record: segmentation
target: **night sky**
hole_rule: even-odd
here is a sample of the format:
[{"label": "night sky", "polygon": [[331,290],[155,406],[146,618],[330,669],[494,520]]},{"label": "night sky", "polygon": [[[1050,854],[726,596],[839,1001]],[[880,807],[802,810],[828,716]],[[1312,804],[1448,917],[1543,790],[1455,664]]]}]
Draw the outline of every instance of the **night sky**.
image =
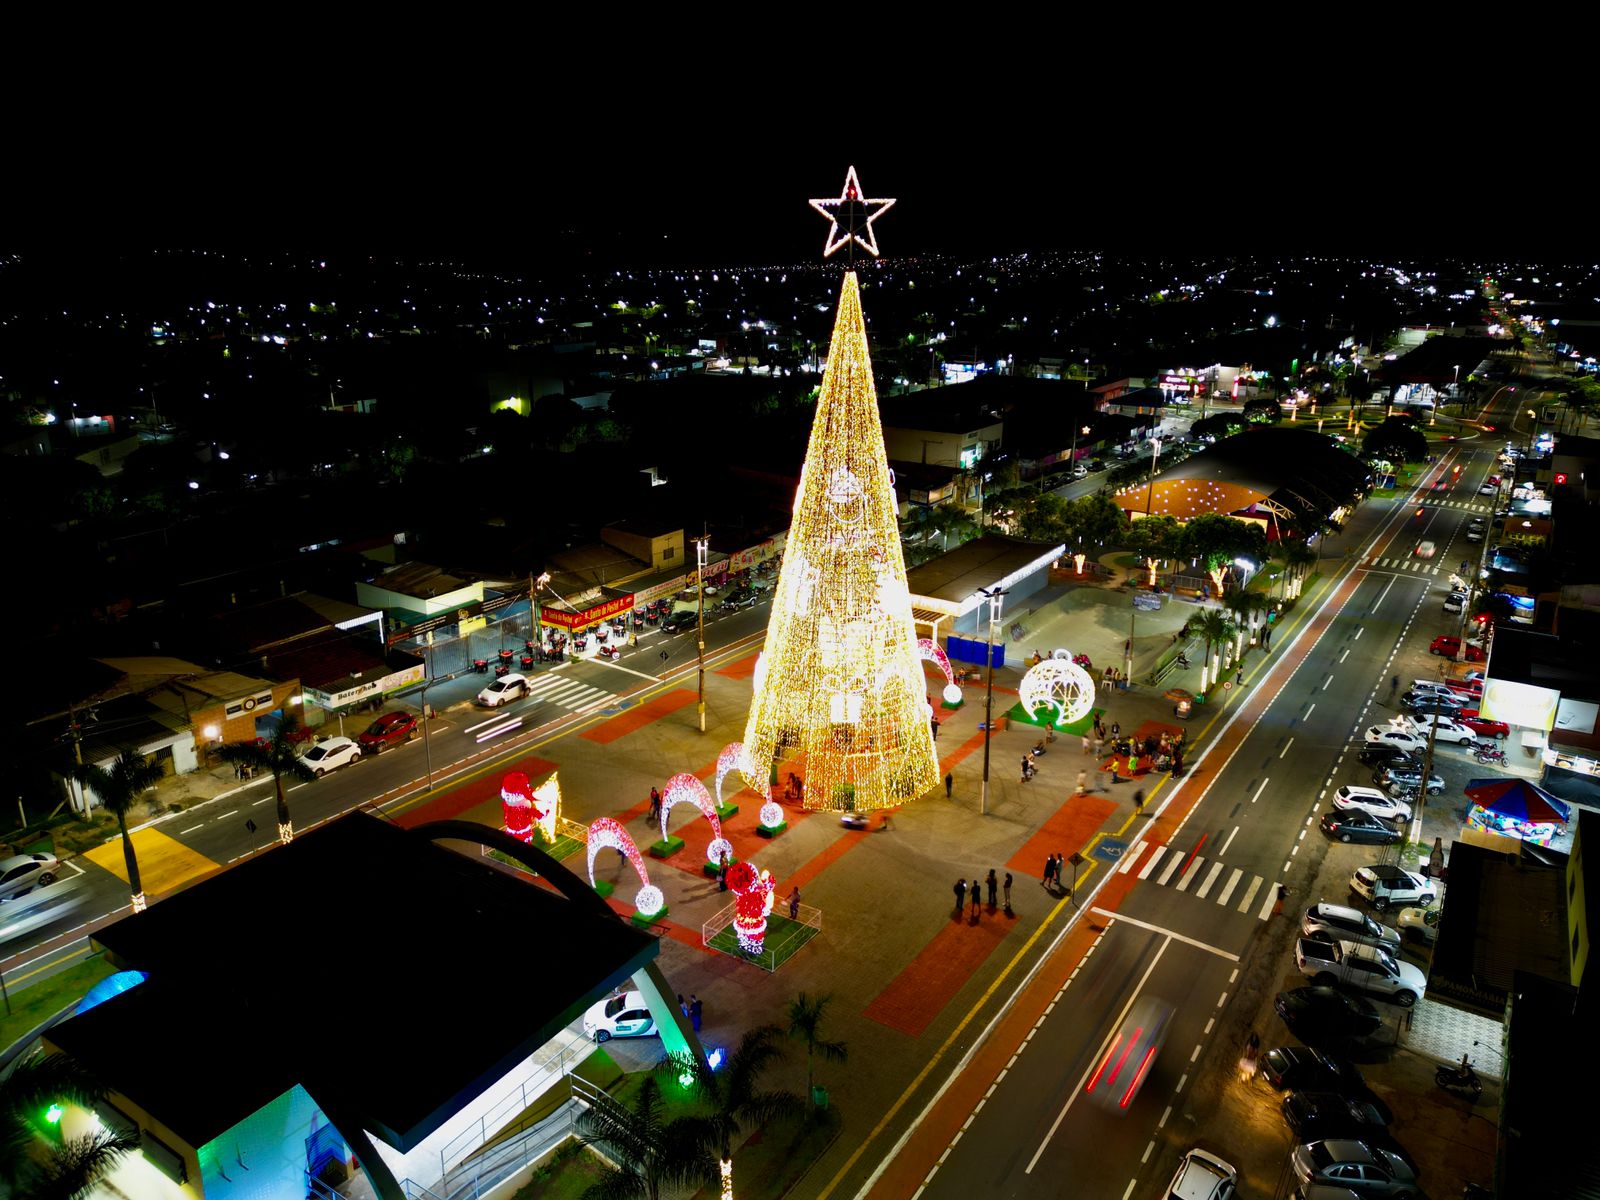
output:
[{"label": "night sky", "polygon": [[521,268],[547,261],[702,265],[815,261],[827,230],[806,199],[837,194],[852,162],[868,196],[895,196],[900,204],[876,226],[885,255],[982,254],[1053,248],[1178,255],[1224,253],[1524,254],[1586,252],[1579,186],[1560,186],[1560,156],[1522,146],[1540,132],[1495,121],[1488,106],[1418,91],[1278,85],[1166,87],[1136,71],[1025,99],[1003,96],[935,65],[940,90],[928,107],[903,88],[879,108],[869,77],[860,103],[836,105],[771,84],[734,102],[631,83],[618,103],[599,79],[572,95],[544,85],[516,101],[406,94],[353,108],[347,97],[301,111],[258,103],[119,124],[73,124],[70,138],[30,129],[13,150],[30,185],[7,196],[19,213],[0,236],[7,248],[69,243],[93,247],[194,246],[459,255]]}]

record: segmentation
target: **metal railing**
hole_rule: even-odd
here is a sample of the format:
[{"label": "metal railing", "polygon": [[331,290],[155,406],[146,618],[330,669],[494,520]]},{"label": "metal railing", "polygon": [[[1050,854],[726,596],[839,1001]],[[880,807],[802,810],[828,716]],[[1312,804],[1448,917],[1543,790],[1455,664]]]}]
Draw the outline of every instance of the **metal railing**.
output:
[{"label": "metal railing", "polygon": [[[769,928],[760,952],[752,954],[742,950],[735,956],[772,972],[788,956],[785,952],[797,938],[806,940],[820,932],[822,926],[820,909],[801,903],[798,908],[794,926],[776,934]],[[712,940],[732,926],[737,902],[724,907],[702,924],[702,943],[709,949],[725,952],[712,945]],[[806,929],[814,931],[807,934]]]},{"label": "metal railing", "polygon": [[501,1132],[553,1087],[561,1086],[563,1077],[570,1076],[570,1070],[594,1051],[591,1043],[573,1034],[570,1040],[547,1050],[534,1057],[527,1072],[512,1091],[468,1128],[464,1130],[440,1150],[440,1174],[446,1179],[454,1168],[448,1164],[460,1164],[479,1147]]}]

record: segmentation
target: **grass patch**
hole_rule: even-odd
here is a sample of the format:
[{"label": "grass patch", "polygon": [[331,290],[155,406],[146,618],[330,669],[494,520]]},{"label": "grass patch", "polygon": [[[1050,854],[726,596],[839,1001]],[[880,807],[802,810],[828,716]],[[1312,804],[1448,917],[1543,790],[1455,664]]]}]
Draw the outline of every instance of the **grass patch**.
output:
[{"label": "grass patch", "polygon": [[750,955],[741,950],[734,927],[730,924],[713,936],[709,944],[711,949],[757,965],[768,971],[773,971],[821,931],[816,927],[792,920],[775,911],[768,916],[763,951],[758,955]]},{"label": "grass patch", "polygon": [[97,956],[66,968],[18,990],[14,981],[10,985],[10,1013],[0,1018],[0,1047],[7,1047],[54,1014],[82,997],[95,983],[114,973],[115,968],[102,956]]},{"label": "grass patch", "polygon": [[[1056,710],[1041,704],[1036,715],[1018,702],[1003,714],[1009,720],[1026,724],[1043,729],[1049,724],[1048,715]],[[1076,721],[1068,723],[1055,725],[1056,733],[1068,736],[1080,737],[1091,729],[1096,717],[1104,714],[1104,708],[1091,708],[1090,712]]]},{"label": "grass patch", "polygon": [[[552,843],[546,843],[541,840],[535,840],[534,845],[548,854],[557,861],[562,861],[582,847],[584,843],[572,837],[560,836]],[[523,873],[530,873],[525,865],[498,851],[490,850],[488,856]]]},{"label": "grass patch", "polygon": [[593,1154],[584,1149],[575,1141],[567,1141],[546,1163],[535,1169],[532,1180],[514,1193],[512,1200],[578,1200],[587,1189],[602,1180],[606,1174],[606,1168]]},{"label": "grass patch", "polygon": [[[813,1110],[812,1119],[794,1118],[756,1131],[734,1155],[734,1177],[737,1194],[744,1200],[780,1200],[839,1137],[841,1119],[837,1108]],[[704,1189],[698,1195],[710,1198],[716,1192]]]}]

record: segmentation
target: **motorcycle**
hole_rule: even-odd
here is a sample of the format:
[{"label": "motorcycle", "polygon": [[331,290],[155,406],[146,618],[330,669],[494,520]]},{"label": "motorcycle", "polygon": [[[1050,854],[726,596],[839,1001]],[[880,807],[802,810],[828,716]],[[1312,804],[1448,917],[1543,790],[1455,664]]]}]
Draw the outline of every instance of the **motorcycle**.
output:
[{"label": "motorcycle", "polygon": [[1468,1063],[1464,1060],[1460,1064],[1453,1066],[1441,1066],[1436,1069],[1435,1076],[1436,1085],[1450,1093],[1471,1102],[1476,1102],[1480,1097],[1483,1089],[1481,1081]]},{"label": "motorcycle", "polygon": [[607,660],[616,660],[620,655],[620,649],[614,644],[604,644],[599,647],[598,654],[599,657]]},{"label": "motorcycle", "polygon": [[1507,760],[1504,751],[1497,748],[1479,748],[1474,753],[1475,760],[1481,764],[1502,764]]},{"label": "motorcycle", "polygon": [[494,669],[494,673],[497,678],[503,677],[510,673],[511,665],[509,661],[496,662]]}]

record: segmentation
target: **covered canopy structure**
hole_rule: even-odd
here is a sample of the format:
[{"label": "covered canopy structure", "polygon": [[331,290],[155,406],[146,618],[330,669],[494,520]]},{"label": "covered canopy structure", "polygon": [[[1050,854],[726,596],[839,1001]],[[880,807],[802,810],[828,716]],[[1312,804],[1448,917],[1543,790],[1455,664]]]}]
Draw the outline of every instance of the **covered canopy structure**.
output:
[{"label": "covered canopy structure", "polygon": [[1184,520],[1206,513],[1257,519],[1266,524],[1270,538],[1277,539],[1290,530],[1306,535],[1360,496],[1372,482],[1369,467],[1330,438],[1311,429],[1265,426],[1246,430],[1223,440],[1160,473],[1153,482],[1135,484],[1115,494],[1114,501],[1132,516],[1165,515]]}]

